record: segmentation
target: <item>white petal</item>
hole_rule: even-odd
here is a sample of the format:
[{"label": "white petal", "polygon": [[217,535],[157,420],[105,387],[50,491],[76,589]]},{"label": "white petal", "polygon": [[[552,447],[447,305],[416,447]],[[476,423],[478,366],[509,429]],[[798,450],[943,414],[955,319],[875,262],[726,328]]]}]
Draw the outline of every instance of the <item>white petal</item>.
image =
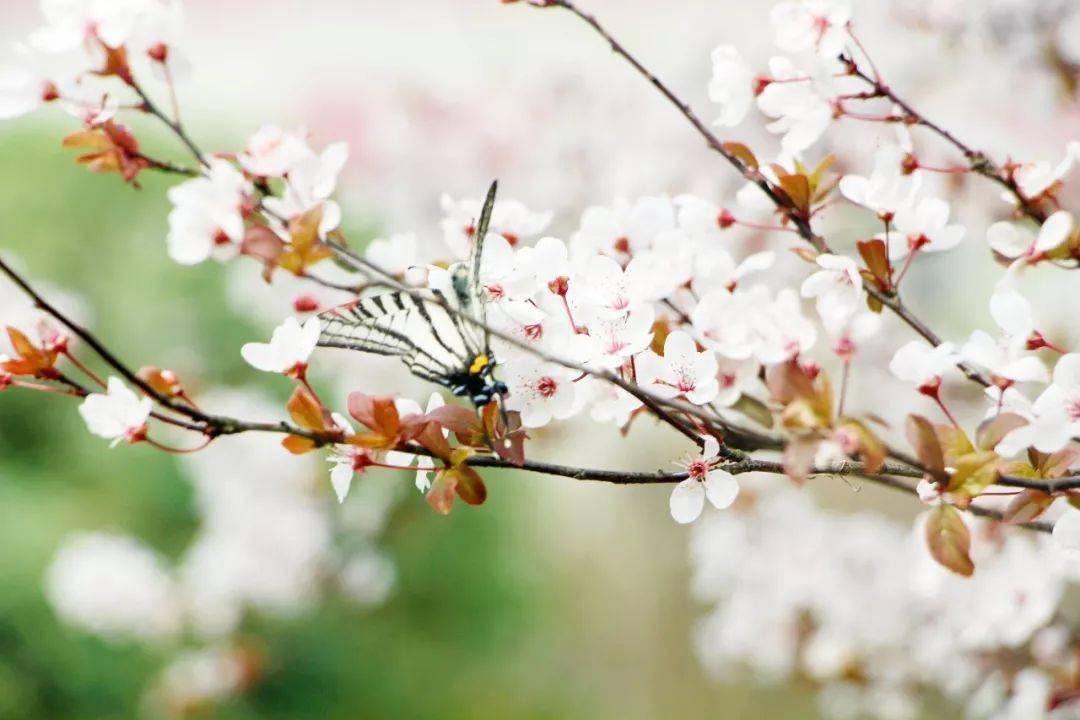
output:
[{"label": "white petal", "polygon": [[700,482],[691,477],[679,483],[672,491],[669,502],[671,515],[678,522],[682,524],[692,523],[699,517],[704,507],[706,493]]},{"label": "white petal", "polygon": [[332,469],[330,473],[331,483],[340,504],[344,501],[350,489],[354,473],[351,463],[347,461],[343,461],[336,464]]},{"label": "white petal", "polygon": [[1052,535],[1059,546],[1066,550],[1080,552],[1080,511],[1070,507],[1055,523]]},{"label": "white petal", "polygon": [[706,496],[711,504],[718,509],[725,509],[731,506],[739,494],[740,489],[737,479],[731,474],[725,471],[717,469],[709,472],[704,483]]}]

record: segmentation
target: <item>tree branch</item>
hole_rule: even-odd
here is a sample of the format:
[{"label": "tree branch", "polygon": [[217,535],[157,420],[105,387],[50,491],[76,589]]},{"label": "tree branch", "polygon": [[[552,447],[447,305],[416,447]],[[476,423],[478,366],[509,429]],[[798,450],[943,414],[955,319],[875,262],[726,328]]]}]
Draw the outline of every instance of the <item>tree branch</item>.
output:
[{"label": "tree branch", "polygon": [[[834,254],[825,239],[813,231],[809,220],[802,216],[788,197],[777,192],[759,172],[745,164],[725,148],[723,142],[709,130],[692,109],[638,60],[605,29],[595,17],[583,11],[570,0],[539,0],[538,7],[559,7],[569,11],[589,25],[592,29],[608,42],[614,52],[626,61],[668,99],[705,140],[708,147],[722,155],[743,177],[760,187],[777,207],[793,224],[799,235],[820,253]],[[942,344],[940,337],[902,305],[897,296],[885,293],[868,282],[864,282],[864,291],[880,302],[927,341],[936,346]],[[965,362],[956,363],[966,377],[985,387],[991,384],[986,376]]]}]

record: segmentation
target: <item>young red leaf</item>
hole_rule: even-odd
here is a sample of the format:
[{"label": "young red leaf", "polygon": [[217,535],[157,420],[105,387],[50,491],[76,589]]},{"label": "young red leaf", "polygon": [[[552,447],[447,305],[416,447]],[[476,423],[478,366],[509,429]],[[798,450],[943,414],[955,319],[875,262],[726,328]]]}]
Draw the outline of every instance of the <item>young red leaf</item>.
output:
[{"label": "young red leaf", "polygon": [[925,531],[927,546],[933,558],[944,567],[962,576],[969,577],[974,573],[974,565],[970,557],[970,533],[966,524],[958,511],[950,505],[941,505],[929,511]]},{"label": "young red leaf", "polygon": [[1038,518],[1054,501],[1053,496],[1037,490],[1029,489],[1021,492],[1013,497],[1003,512],[1003,520],[1008,523],[1017,524],[1030,522]]},{"label": "young red leaf", "polygon": [[935,481],[943,482],[947,479],[944,456],[937,434],[932,423],[925,417],[913,414],[908,416],[905,427],[907,439],[915,451],[920,461]]}]

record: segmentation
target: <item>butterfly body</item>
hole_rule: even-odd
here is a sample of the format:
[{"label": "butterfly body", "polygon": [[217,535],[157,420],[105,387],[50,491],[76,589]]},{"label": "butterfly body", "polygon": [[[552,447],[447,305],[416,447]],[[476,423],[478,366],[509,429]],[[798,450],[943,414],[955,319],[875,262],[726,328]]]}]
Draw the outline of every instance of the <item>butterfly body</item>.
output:
[{"label": "butterfly body", "polygon": [[321,314],[322,326],[319,345],[399,357],[414,375],[446,387],[456,396],[467,398],[480,408],[507,392],[506,385],[494,378],[495,363],[490,348],[488,333],[484,327],[485,313],[479,278],[481,253],[494,201],[496,185],[492,184],[477,227],[476,239],[470,260],[453,268],[447,294],[438,290],[390,291],[366,296]]}]

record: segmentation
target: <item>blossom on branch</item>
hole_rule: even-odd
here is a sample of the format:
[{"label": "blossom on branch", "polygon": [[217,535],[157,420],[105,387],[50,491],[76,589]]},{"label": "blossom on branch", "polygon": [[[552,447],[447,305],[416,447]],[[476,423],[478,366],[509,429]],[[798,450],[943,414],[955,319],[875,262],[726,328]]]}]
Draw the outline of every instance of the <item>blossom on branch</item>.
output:
[{"label": "blossom on branch", "polygon": [[669,334],[665,340],[663,357],[649,350],[635,358],[639,384],[649,389],[656,395],[666,398],[684,397],[693,404],[704,405],[715,399],[720,389],[717,377],[719,370],[716,355],[710,351],[699,352],[695,343],[688,334],[682,331],[676,331]]},{"label": "blossom on branch", "polygon": [[240,172],[229,162],[216,158],[210,160],[206,176],[190,179],[170,189],[167,194],[174,207],[169,216],[168,250],[171,258],[180,264],[191,265],[203,262],[213,254],[235,249],[244,237],[244,208],[251,193],[250,185]]},{"label": "blossom on branch", "polygon": [[702,513],[706,499],[716,508],[721,510],[730,507],[737,497],[740,489],[736,478],[726,471],[715,467],[719,452],[719,445],[715,438],[705,437],[701,457],[684,463],[689,477],[677,484],[670,495],[669,504],[672,517],[680,524],[693,523]]},{"label": "blossom on branch", "polygon": [[294,377],[303,377],[306,370],[308,360],[317,345],[320,333],[320,320],[316,317],[309,318],[302,327],[296,319],[289,317],[281,325],[275,329],[269,343],[247,343],[241,349],[241,354],[245,361],[255,368],[265,372],[279,373]]},{"label": "blossom on branch", "polygon": [[107,390],[105,394],[96,393],[88,395],[79,407],[79,411],[90,433],[112,441],[111,446],[114,447],[122,441],[133,443],[143,440],[146,434],[146,427],[153,405],[151,399],[146,397],[140,398],[119,379],[111,376],[107,383]]}]

